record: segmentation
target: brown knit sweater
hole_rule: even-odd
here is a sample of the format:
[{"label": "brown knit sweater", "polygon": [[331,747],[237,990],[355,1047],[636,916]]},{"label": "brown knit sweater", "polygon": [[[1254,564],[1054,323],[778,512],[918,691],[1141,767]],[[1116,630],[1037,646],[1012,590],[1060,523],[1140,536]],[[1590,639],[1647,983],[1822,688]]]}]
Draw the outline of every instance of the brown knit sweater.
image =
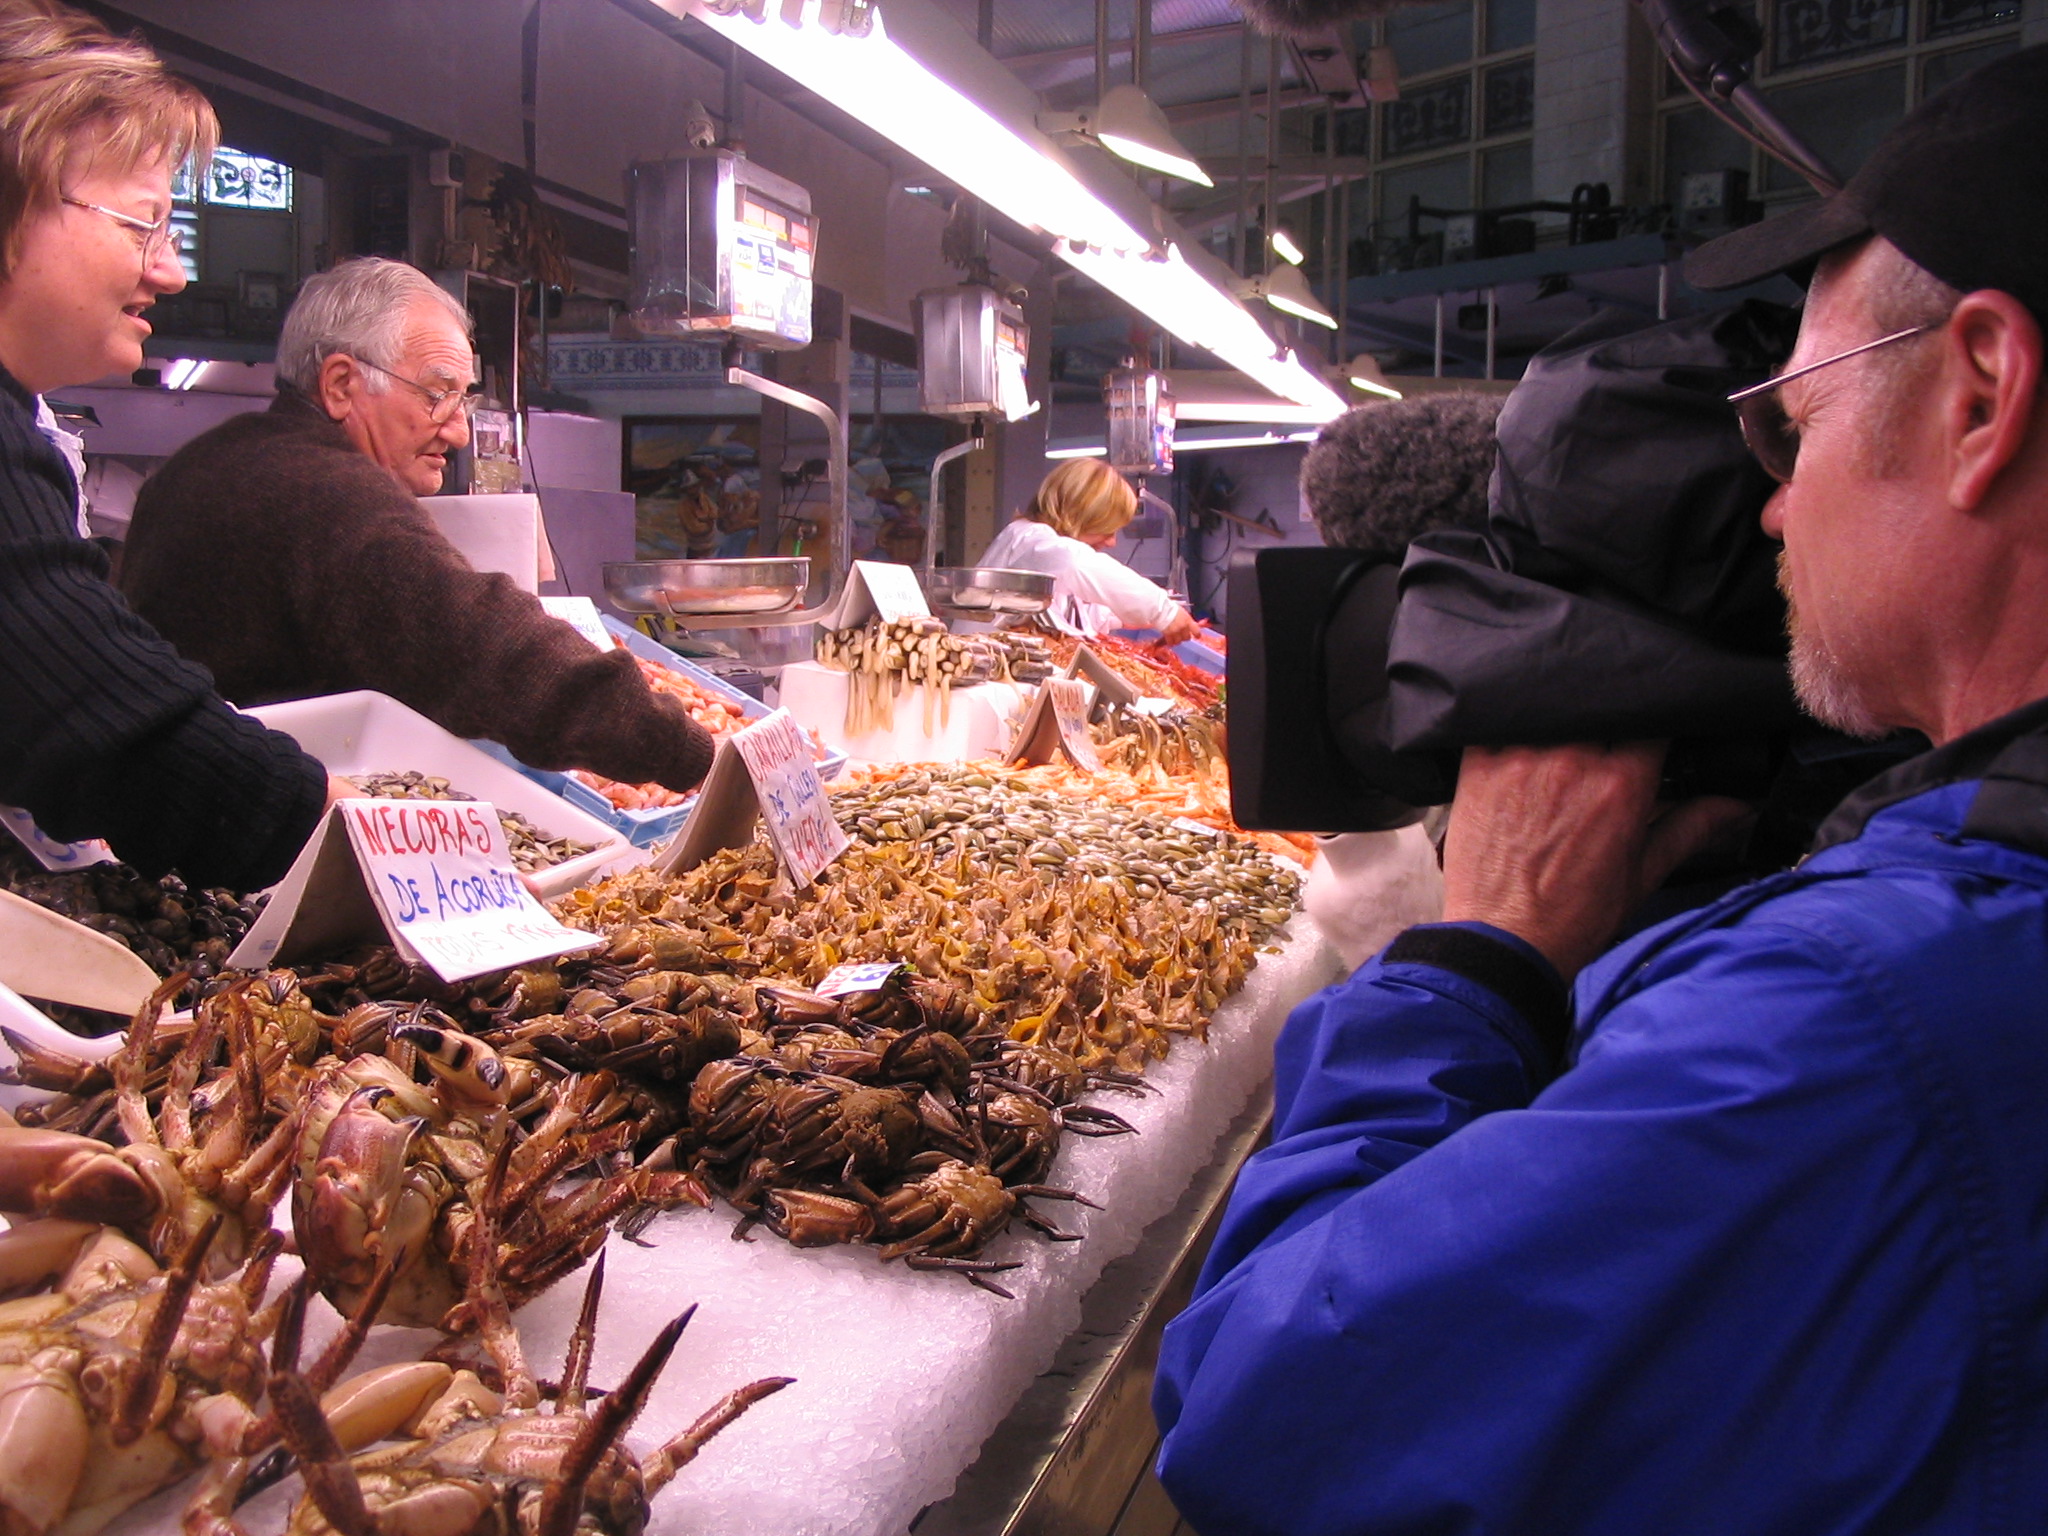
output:
[{"label": "brown knit sweater", "polygon": [[678,704],[648,689],[630,653],[602,654],[503,575],[474,571],[395,477],[355,449],[341,428],[292,387],[282,385],[269,411],[234,417],[188,443],[146,482],[138,496],[119,578],[131,605],[185,656],[210,668],[224,697],[246,706],[361,689],[385,692],[460,736],[497,740],[523,761],[544,769],[586,768],[611,779],[689,789],[705,776],[714,744]]}]

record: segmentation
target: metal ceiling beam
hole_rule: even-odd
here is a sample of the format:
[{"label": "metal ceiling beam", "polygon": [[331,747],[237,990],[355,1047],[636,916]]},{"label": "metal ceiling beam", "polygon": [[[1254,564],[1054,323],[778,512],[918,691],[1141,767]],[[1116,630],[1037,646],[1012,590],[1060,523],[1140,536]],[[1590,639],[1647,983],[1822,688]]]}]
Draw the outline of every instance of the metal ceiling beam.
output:
[{"label": "metal ceiling beam", "polygon": [[[1053,48],[998,55],[1005,64],[1014,68],[1091,61],[1095,56],[1095,44],[1092,39],[1085,42]],[[1204,42],[1236,37],[1242,30],[1242,23],[1226,23],[1175,30],[1152,32],[1151,43],[1154,49],[1179,43]],[[1112,59],[1128,57],[1132,50],[1132,39],[1110,39],[1108,46],[1109,55]]]},{"label": "metal ceiling beam", "polygon": [[[1234,95],[1174,105],[1161,105],[1170,125],[1182,126],[1236,116],[1239,106],[1239,97]],[[1274,98],[1281,109],[1324,101],[1321,93],[1308,87],[1294,86],[1281,89]],[[1263,111],[1266,99],[1265,91],[1253,92],[1252,101],[1254,110]]]}]

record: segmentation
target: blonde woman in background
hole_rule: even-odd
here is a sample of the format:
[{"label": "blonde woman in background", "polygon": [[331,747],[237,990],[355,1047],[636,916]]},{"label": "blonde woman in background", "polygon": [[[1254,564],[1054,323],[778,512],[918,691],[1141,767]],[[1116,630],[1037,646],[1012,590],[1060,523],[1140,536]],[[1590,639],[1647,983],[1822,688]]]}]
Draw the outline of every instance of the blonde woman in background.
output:
[{"label": "blonde woman in background", "polygon": [[985,567],[1043,572],[1056,578],[1052,617],[1078,634],[1092,634],[1118,628],[1157,629],[1169,645],[1195,638],[1198,630],[1191,615],[1157,584],[1105,553],[1135,514],[1138,499],[1124,478],[1100,459],[1073,459],[1060,464],[1044,478],[1031,504],[992,541],[978,563]]}]

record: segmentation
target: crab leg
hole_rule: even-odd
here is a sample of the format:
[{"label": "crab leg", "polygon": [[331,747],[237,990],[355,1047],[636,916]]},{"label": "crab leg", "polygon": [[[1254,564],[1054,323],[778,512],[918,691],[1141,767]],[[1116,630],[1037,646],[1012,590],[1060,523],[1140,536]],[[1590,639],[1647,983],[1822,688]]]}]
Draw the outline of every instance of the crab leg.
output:
[{"label": "crab leg", "polygon": [[324,1517],[341,1536],[378,1536],[378,1525],[365,1504],[357,1476],[309,1385],[295,1373],[281,1372],[270,1377],[269,1391],[285,1442],[299,1462],[308,1494]]},{"label": "crab leg", "polygon": [[688,1429],[641,1461],[643,1484],[650,1499],[659,1492],[681,1468],[689,1463],[709,1440],[739,1417],[753,1405],[794,1382],[794,1377],[772,1377],[756,1381],[729,1394],[692,1424]]},{"label": "crab leg", "polygon": [[155,1146],[161,1144],[147,1106],[146,1089],[154,1034],[164,1007],[180,992],[189,979],[189,972],[180,971],[170,976],[153,991],[132,1020],[124,1048],[111,1059],[121,1127],[129,1144]]},{"label": "crab leg", "polygon": [[556,1413],[561,1414],[580,1412],[584,1403],[594,1341],[596,1318],[603,1287],[606,1256],[600,1251],[587,1282],[577,1323],[571,1335],[556,1401]]},{"label": "crab leg", "polygon": [[513,1148],[509,1135],[500,1139],[470,1231],[468,1291],[465,1304],[502,1376],[506,1403],[516,1409],[530,1409],[539,1403],[538,1388],[524,1358],[523,1347],[513,1323],[499,1272],[499,1210]]},{"label": "crab leg", "polygon": [[168,1363],[171,1348],[198,1279],[206,1253],[226,1218],[216,1211],[200,1226],[174,1268],[167,1272],[143,1341],[132,1360],[123,1363],[130,1367],[114,1404],[110,1435],[116,1447],[132,1444],[148,1425]]},{"label": "crab leg", "polygon": [[581,1513],[585,1485],[600,1460],[637,1417],[680,1336],[697,1309],[694,1304],[662,1328],[615,1392],[609,1393],[587,1417],[558,1464],[556,1473],[543,1498],[536,1536],[572,1536]]}]

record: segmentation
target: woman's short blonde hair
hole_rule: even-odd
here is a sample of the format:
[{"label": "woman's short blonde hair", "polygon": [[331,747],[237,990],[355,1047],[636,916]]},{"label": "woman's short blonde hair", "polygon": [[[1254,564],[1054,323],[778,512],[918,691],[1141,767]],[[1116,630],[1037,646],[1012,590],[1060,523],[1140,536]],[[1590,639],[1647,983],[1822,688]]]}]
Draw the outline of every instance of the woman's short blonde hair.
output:
[{"label": "woman's short blonde hair", "polygon": [[1024,515],[1066,536],[1088,543],[1119,532],[1134,516],[1138,500],[1126,480],[1102,458],[1079,458],[1065,461],[1047,474]]},{"label": "woman's short blonde hair", "polygon": [[57,206],[68,161],[84,147],[124,170],[165,154],[175,163],[191,155],[203,166],[218,143],[218,122],[211,106],[194,86],[170,74],[156,54],[138,38],[118,38],[97,20],[50,0],[0,0],[0,277],[4,277],[18,254],[23,225],[31,214]]}]

